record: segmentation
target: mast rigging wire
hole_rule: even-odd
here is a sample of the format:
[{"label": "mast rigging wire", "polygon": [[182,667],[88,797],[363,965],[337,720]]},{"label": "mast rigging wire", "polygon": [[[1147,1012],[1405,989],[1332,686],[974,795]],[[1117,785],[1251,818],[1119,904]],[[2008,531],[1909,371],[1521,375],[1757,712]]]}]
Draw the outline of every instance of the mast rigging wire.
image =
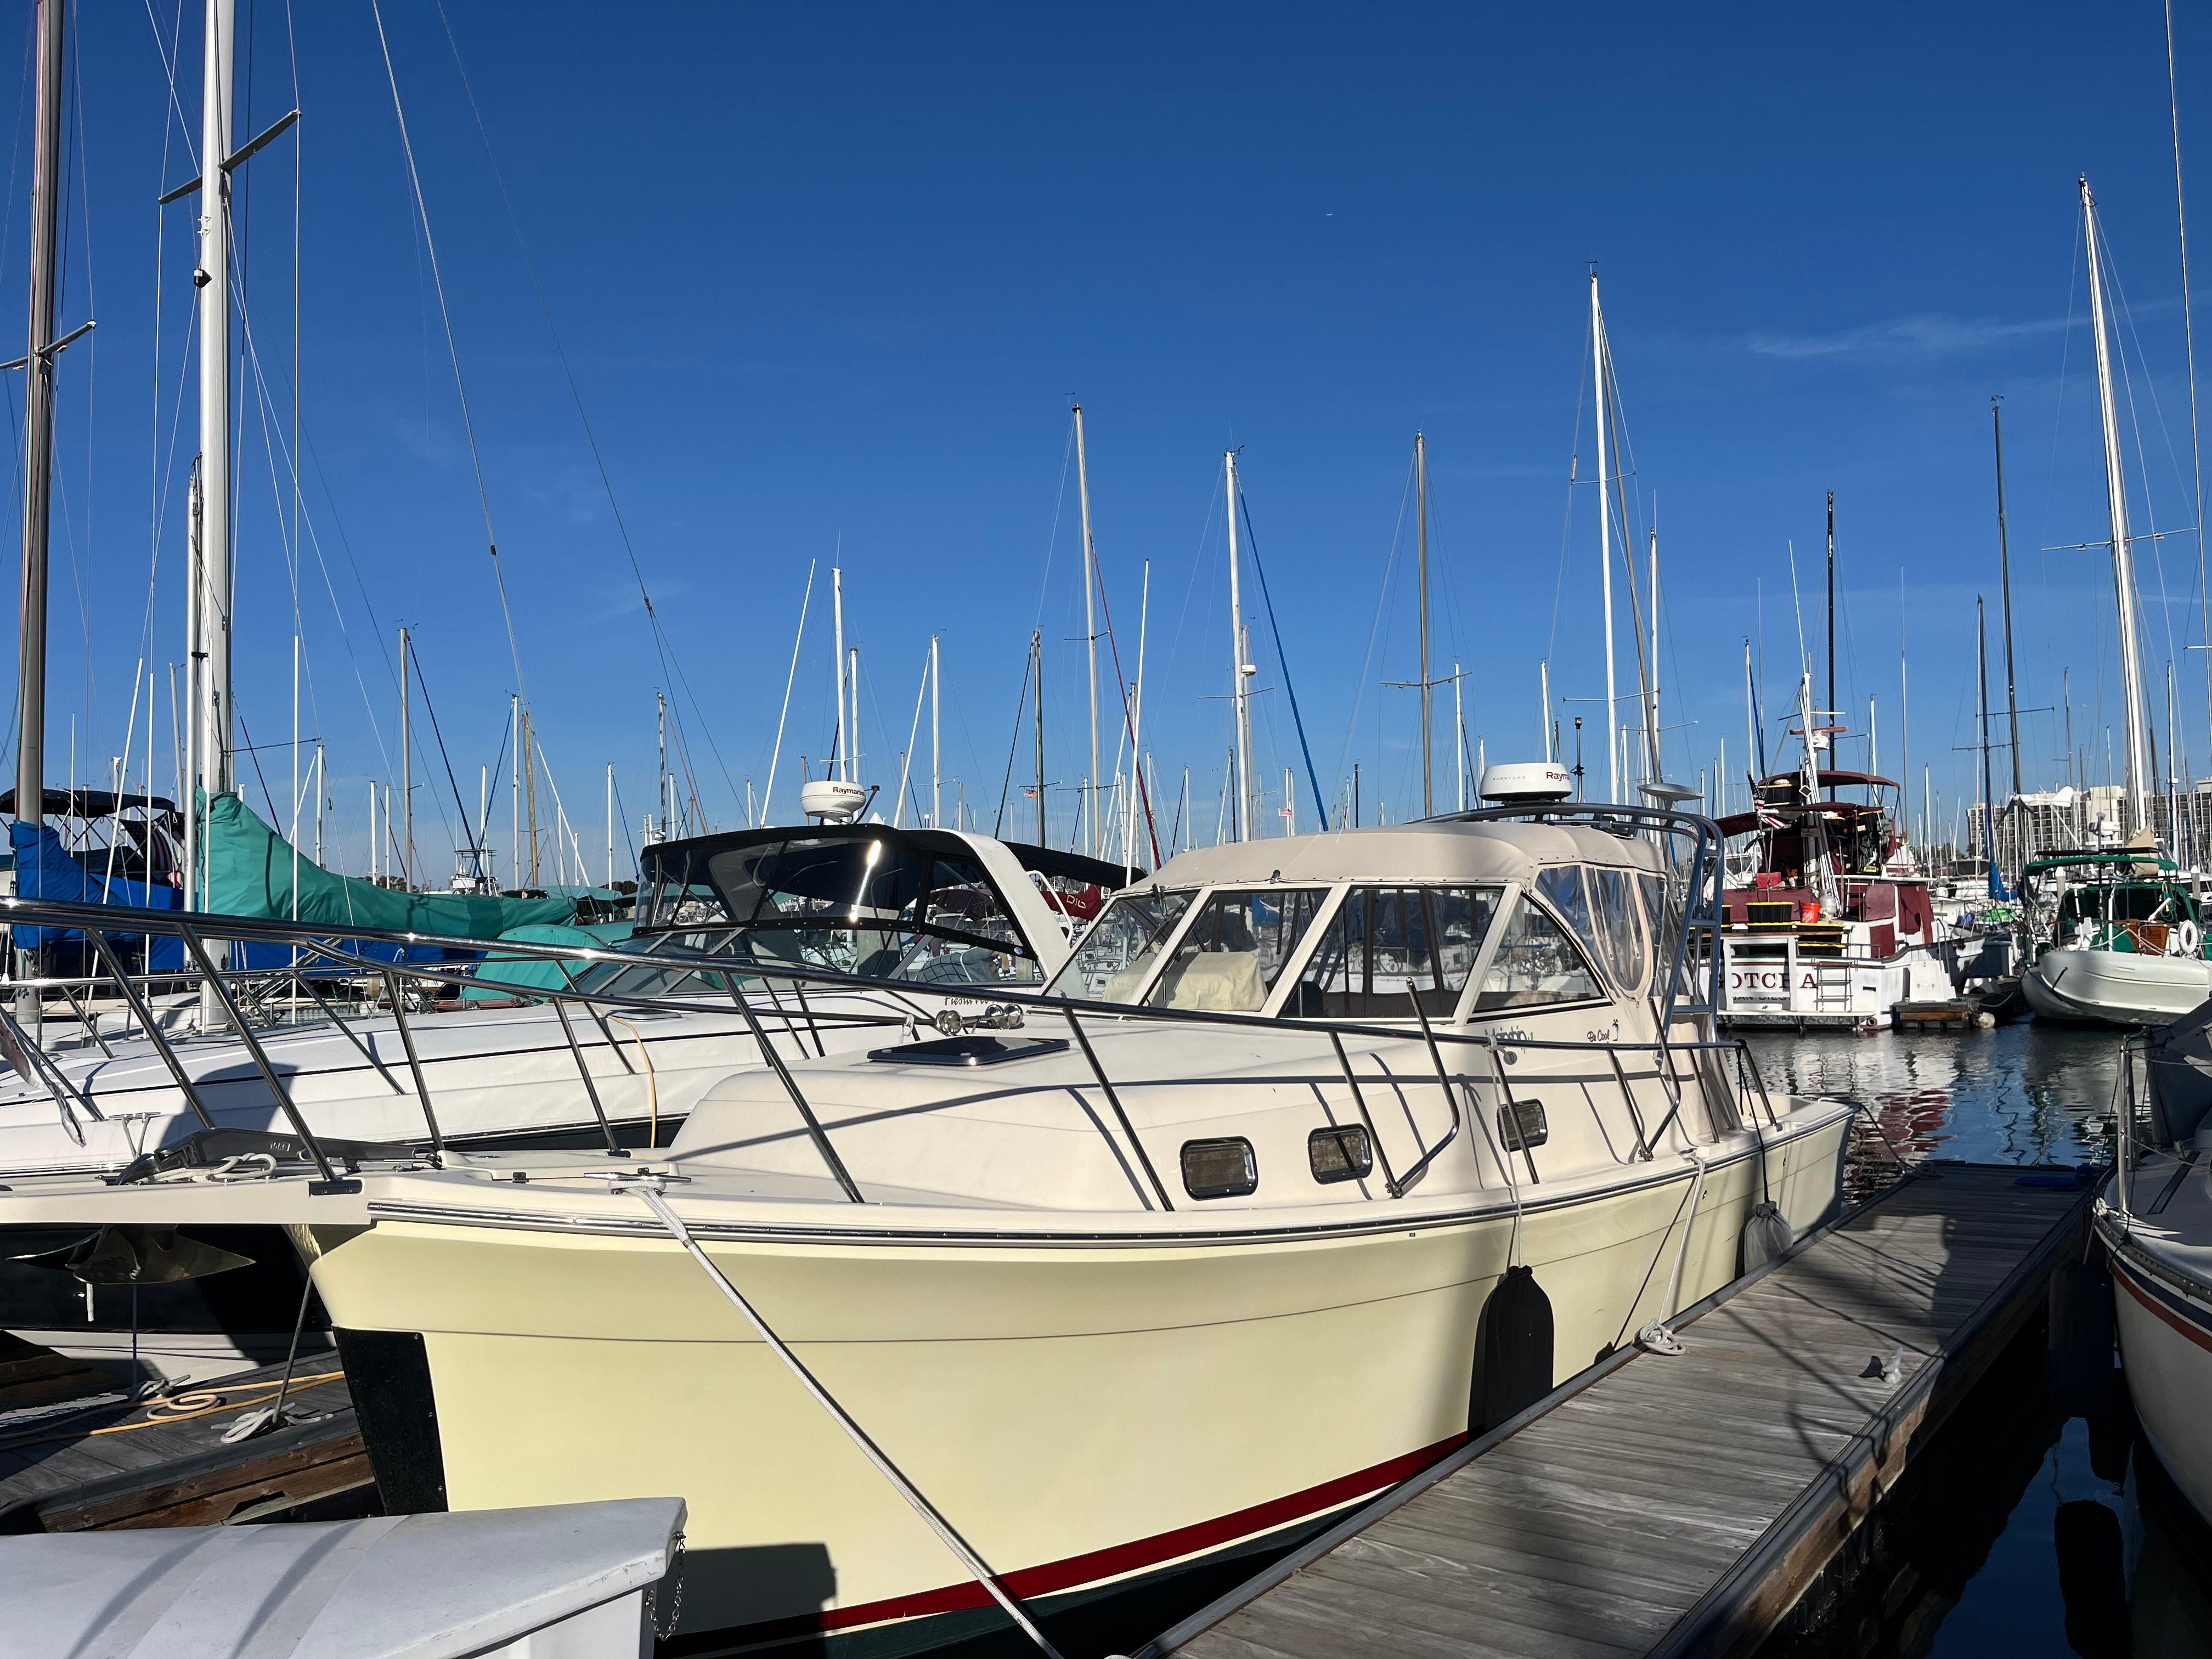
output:
[{"label": "mast rigging wire", "polygon": [[[710,750],[736,803],[736,786],[672,641],[668,637],[650,597],[637,555],[577,381],[494,149],[442,1],[437,0],[438,14],[486,156],[570,393],[642,601],[665,679],[680,686],[699,719]],[[682,740],[680,712],[678,717],[679,754],[684,756],[687,781],[690,781],[688,750]],[[696,805],[697,791],[694,781],[691,791]]]},{"label": "mast rigging wire", "polygon": [[1243,514],[1255,572],[1257,576],[1284,679],[1286,696],[1322,832],[1328,830],[1328,812],[1313,763],[1292,682],[1287,654],[1284,648],[1249,510],[1249,503],[1240,488],[1237,506]]},{"label": "mast rigging wire", "polygon": [[391,54],[379,0],[369,0],[394,108],[416,210],[423,236],[453,371],[489,553],[518,686],[527,702],[528,696],[502,571],[481,459],[440,264]]},{"label": "mast rigging wire", "polygon": [[2175,186],[2186,361],[2190,397],[2190,417],[2198,556],[2197,592],[2203,625],[2207,684],[2208,739],[2212,741],[2212,587],[2208,587],[2204,526],[2204,495],[2194,343],[2179,106],[2178,80],[2172,0],[2166,0],[2164,9],[2175,173]]}]

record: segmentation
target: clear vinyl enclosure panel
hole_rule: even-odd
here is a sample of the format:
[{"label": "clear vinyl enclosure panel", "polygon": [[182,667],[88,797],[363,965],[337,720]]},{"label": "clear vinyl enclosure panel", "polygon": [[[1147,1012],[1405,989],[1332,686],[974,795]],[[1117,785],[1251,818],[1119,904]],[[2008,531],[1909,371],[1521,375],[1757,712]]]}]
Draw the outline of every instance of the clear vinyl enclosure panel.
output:
[{"label": "clear vinyl enclosure panel", "polygon": [[965,853],[921,848],[894,837],[796,836],[734,847],[698,848],[657,861],[642,910],[641,931],[683,927],[690,938],[714,936],[714,953],[922,985],[1032,986],[1042,978],[1035,955],[979,861]]}]

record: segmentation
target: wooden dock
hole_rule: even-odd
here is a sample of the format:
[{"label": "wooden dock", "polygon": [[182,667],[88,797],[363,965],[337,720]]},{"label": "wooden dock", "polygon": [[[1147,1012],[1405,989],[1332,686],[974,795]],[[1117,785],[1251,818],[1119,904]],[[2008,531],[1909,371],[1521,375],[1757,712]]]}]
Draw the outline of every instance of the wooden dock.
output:
[{"label": "wooden dock", "polygon": [[2093,1187],[2068,1170],[1936,1162],[1798,1244],[1778,1261],[1711,1297],[1675,1322],[1687,1352],[1674,1358],[1626,1351],[1572,1379],[1528,1410],[1387,1493],[1146,1646],[1138,1659],[1339,1659],[1339,1656],[1597,1659],[1633,1656],[1723,1659],[1747,1653],[1772,1630],[1999,1353],[2044,1308],[2052,1269],[2080,1251]]},{"label": "wooden dock", "polygon": [[307,1504],[345,1498],[369,1499],[373,1482],[346,1382],[329,1352],[301,1356],[287,1398],[290,1413],[302,1419],[231,1444],[222,1438],[247,1411],[275,1402],[285,1367],[258,1367],[157,1401],[139,1401],[100,1377],[91,1386],[107,1390],[37,1411],[0,1413],[0,1534],[196,1525],[296,1515]]}]

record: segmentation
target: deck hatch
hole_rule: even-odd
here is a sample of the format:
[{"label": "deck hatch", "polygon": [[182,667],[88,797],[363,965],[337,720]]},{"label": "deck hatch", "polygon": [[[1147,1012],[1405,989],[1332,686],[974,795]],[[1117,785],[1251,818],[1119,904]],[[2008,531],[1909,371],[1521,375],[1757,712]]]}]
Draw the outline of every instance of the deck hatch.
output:
[{"label": "deck hatch", "polygon": [[870,1061],[957,1066],[979,1066],[1065,1050],[1070,1046],[1066,1039],[1036,1038],[1010,1039],[975,1034],[963,1034],[872,1050],[868,1056]]}]

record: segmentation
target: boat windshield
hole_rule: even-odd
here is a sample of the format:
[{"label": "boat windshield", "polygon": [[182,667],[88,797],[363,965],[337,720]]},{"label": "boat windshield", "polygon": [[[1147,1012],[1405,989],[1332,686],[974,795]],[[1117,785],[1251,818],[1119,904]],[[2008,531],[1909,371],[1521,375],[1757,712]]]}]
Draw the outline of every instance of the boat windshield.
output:
[{"label": "boat windshield", "polygon": [[1327,889],[1285,889],[1272,887],[1255,890],[1220,890],[1210,892],[1179,939],[1174,954],[1144,1000],[1147,1006],[1178,1009],[1244,1012],[1260,1012],[1287,961],[1292,957],[1328,896]]},{"label": "boat windshield", "polygon": [[662,867],[645,899],[645,927],[681,927],[686,939],[709,929],[715,954],[890,981],[941,985],[1035,985],[1041,977],[1034,951],[979,862],[968,853],[922,848],[891,836],[798,836],[716,849],[680,868]]},{"label": "boat windshield", "polygon": [[1048,989],[1050,994],[1085,1000],[1127,1003],[1135,1000],[1166,941],[1195,896],[1191,891],[1154,891],[1116,896],[1084,936]]}]

